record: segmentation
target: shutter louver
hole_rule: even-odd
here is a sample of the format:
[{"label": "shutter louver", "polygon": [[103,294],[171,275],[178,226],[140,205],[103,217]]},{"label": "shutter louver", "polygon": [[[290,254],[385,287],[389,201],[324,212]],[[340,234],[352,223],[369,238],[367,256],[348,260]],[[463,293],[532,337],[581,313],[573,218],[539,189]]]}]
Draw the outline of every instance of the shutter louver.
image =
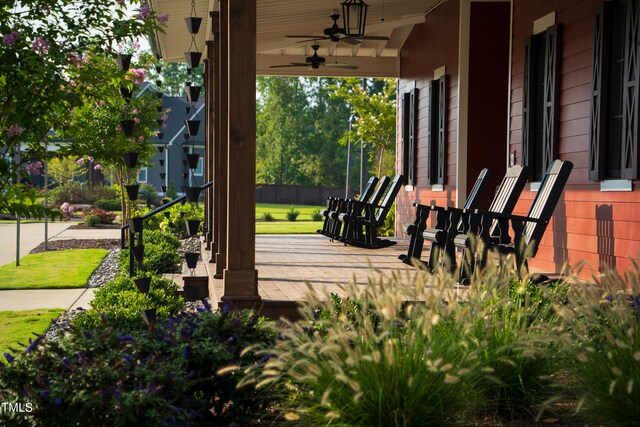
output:
[{"label": "shutter louver", "polygon": [[[535,103],[534,96],[536,76],[535,63],[535,40],[533,36],[529,36],[525,39],[524,52],[524,71],[522,116],[523,122],[521,164],[524,166],[529,166],[534,156],[533,152],[535,140],[533,136],[535,133],[535,122],[534,118],[535,112]],[[533,173],[533,168],[529,167],[530,178]]]},{"label": "shutter louver", "polygon": [[438,79],[439,90],[438,115],[438,159],[437,182],[439,184],[445,185],[446,164],[447,158],[446,154],[447,140],[447,94],[448,80],[445,74]]},{"label": "shutter louver", "polygon": [[621,178],[630,180],[638,179],[638,118],[639,111],[638,104],[639,78],[640,67],[638,63],[639,57],[639,13],[638,2],[633,0],[626,1],[627,11],[626,33],[625,50],[625,71],[623,83],[624,88],[623,99],[623,133],[622,156],[622,163]]},{"label": "shutter louver", "polygon": [[596,12],[594,26],[592,63],[592,84],[590,108],[591,112],[590,133],[589,170],[589,180],[598,181],[604,179],[605,165],[606,112],[607,86],[609,72],[606,60],[609,56],[609,50],[610,20],[608,16],[611,6],[611,2],[605,2]]},{"label": "shutter louver", "polygon": [[544,102],[544,111],[543,124],[544,128],[543,141],[543,166],[542,170],[545,171],[558,156],[559,114],[559,107],[560,64],[561,62],[560,49],[561,28],[559,24],[547,28],[545,35]]}]

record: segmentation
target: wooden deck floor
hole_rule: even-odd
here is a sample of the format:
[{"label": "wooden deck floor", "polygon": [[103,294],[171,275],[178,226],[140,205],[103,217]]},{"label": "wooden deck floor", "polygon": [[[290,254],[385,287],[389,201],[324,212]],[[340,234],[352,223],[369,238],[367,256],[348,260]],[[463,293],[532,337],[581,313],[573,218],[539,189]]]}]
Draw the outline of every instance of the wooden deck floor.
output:
[{"label": "wooden deck floor", "polygon": [[[346,246],[338,242],[330,242],[328,238],[318,235],[257,235],[256,240],[256,268],[258,272],[259,295],[265,301],[303,301],[307,288],[306,282],[315,289],[339,293],[340,289],[337,284],[349,283],[355,277],[357,283],[367,284],[367,277],[372,274],[372,268],[384,272],[409,268],[398,260],[398,255],[407,252],[408,239],[394,239],[398,243],[390,247],[375,250]],[[215,292],[211,299],[219,302],[223,289],[222,280],[217,280],[210,277],[214,284],[209,289]]]}]

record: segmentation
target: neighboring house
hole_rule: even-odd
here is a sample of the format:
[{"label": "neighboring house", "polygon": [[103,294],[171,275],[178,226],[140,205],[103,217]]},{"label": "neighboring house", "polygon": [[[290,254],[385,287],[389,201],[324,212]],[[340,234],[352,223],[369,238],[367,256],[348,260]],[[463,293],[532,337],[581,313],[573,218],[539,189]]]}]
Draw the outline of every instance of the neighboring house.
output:
[{"label": "neighboring house", "polygon": [[575,167],[531,267],[547,271],[561,271],[564,263],[586,261],[585,276],[611,267],[625,272],[640,253],[640,203],[638,135],[640,97],[640,7],[638,1],[570,0],[535,1],[514,0],[505,2],[457,1],[444,2],[428,14],[424,24],[416,25],[401,50],[399,102],[398,168],[409,176],[408,187],[398,196],[396,224],[408,223],[413,217],[412,202],[461,206],[481,167],[492,167],[498,183],[509,164],[528,164],[531,175],[515,213],[526,214],[546,166],[555,158],[572,161]]},{"label": "neighboring house", "polygon": [[[205,132],[204,115],[204,102],[202,96],[194,107],[183,97],[163,96],[163,111],[170,108],[163,132],[162,138],[158,137],[152,138],[155,147],[162,150],[162,152],[156,151],[150,161],[153,166],[141,168],[138,178],[138,182],[152,184],[160,194],[164,194],[171,181],[177,194],[183,194],[182,187],[188,185],[199,186],[204,184],[203,174],[204,170],[204,136]],[[195,120],[201,120],[197,136],[193,140],[188,134],[185,124],[186,119]],[[198,166],[193,172],[189,170],[185,154],[186,152],[200,154]],[[165,162],[161,166],[161,160]]]}]

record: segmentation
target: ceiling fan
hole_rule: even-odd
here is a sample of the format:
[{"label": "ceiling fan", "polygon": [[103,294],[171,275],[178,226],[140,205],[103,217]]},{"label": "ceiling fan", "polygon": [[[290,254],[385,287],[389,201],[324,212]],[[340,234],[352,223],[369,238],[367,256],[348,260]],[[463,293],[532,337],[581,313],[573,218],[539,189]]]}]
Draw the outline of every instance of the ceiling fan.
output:
[{"label": "ceiling fan", "polygon": [[342,41],[346,43],[355,45],[361,43],[362,40],[389,40],[389,37],[385,36],[375,36],[353,35],[348,35],[345,29],[338,26],[337,22],[341,15],[335,12],[330,16],[333,21],[333,26],[324,29],[324,37],[309,35],[286,35],[287,38],[303,38],[308,40],[303,40],[297,43],[306,42],[321,39],[336,42]]},{"label": "ceiling fan", "polygon": [[317,52],[320,46],[317,43],[311,46],[314,51],[313,55],[306,58],[304,63],[292,63],[285,65],[277,65],[269,67],[271,68],[277,68],[300,67],[309,67],[312,69],[318,69],[322,66],[334,67],[336,68],[356,70],[358,66],[335,62],[326,62],[326,59],[324,57],[320,57]]}]

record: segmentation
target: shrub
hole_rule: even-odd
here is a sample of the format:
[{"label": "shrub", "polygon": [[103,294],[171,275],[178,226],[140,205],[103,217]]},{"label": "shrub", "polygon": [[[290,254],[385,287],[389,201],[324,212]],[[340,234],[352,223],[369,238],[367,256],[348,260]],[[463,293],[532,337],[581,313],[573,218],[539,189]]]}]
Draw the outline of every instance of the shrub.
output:
[{"label": "shrub", "polygon": [[323,215],[321,214],[320,209],[316,209],[312,212],[311,217],[312,221],[323,221],[324,219]]},{"label": "shrub", "polygon": [[234,313],[216,313],[200,308],[200,312],[179,315],[159,323],[150,331],[143,330],[129,331],[101,326],[95,330],[76,330],[70,335],[35,346],[26,354],[0,369],[1,395],[3,402],[24,402],[26,393],[35,410],[29,413],[0,412],[0,423],[4,425],[192,425],[248,425],[264,417],[273,395],[273,389],[237,390],[238,374],[247,367],[262,363],[256,351],[273,345],[276,335],[265,321],[248,312]]},{"label": "shrub", "polygon": [[[175,237],[165,233],[160,232],[162,235],[167,236],[168,241],[163,241],[156,243],[150,243],[144,236],[144,256],[142,266],[143,271],[152,272],[157,274],[172,273],[180,273],[181,269],[180,256],[178,249],[170,243]],[[119,255],[119,266],[121,271],[125,272],[129,270],[129,249],[123,249]],[[168,236],[174,237],[172,239]]]},{"label": "shrub", "polygon": [[146,191],[149,195],[150,196],[149,203],[151,205],[158,206],[159,202],[159,201],[156,188],[151,184],[149,183],[144,183],[140,184],[140,191]]},{"label": "shrub", "polygon": [[120,199],[99,199],[93,204],[97,207],[108,211],[117,211],[121,210],[121,203]]},{"label": "shrub", "polygon": [[94,227],[95,226],[102,223],[100,217],[96,215],[90,215],[92,214],[85,216],[84,220],[84,224],[88,226]]},{"label": "shrub", "polygon": [[119,276],[96,290],[94,299],[90,303],[91,309],[79,315],[75,320],[75,325],[82,328],[96,328],[101,325],[105,325],[128,330],[139,329],[145,326],[140,314],[147,309],[156,308],[158,319],[165,319],[169,316],[177,314],[182,307],[183,302],[177,291],[177,285],[171,280],[153,277],[149,292],[145,294],[138,292],[133,279],[125,276]]},{"label": "shrub", "polygon": [[202,220],[204,216],[203,208],[193,203],[185,203],[184,205],[178,204],[173,206],[161,214],[156,215],[158,222],[158,227],[163,231],[179,237],[187,237],[187,234],[185,222],[186,219],[198,219]]},{"label": "shrub", "polygon": [[286,216],[289,221],[296,221],[296,220],[300,213],[300,211],[296,210],[293,206],[286,212]]},{"label": "shrub", "polygon": [[[96,216],[99,220],[99,224],[112,224],[116,217],[116,214],[99,208],[94,208],[86,214],[92,216]],[[86,224],[86,218],[85,221]]]},{"label": "shrub", "polygon": [[93,187],[84,183],[75,181],[68,184],[60,185],[50,191],[49,195],[51,199],[52,205],[59,205],[66,201],[72,204],[92,204],[101,199],[114,199],[116,195],[115,187],[103,186],[98,185]]},{"label": "shrub", "polygon": [[270,222],[275,221],[275,219],[272,214],[268,212],[264,212],[262,215],[262,220],[265,221]]}]

